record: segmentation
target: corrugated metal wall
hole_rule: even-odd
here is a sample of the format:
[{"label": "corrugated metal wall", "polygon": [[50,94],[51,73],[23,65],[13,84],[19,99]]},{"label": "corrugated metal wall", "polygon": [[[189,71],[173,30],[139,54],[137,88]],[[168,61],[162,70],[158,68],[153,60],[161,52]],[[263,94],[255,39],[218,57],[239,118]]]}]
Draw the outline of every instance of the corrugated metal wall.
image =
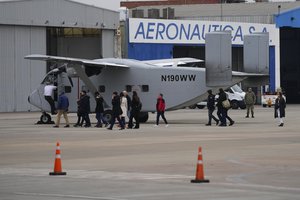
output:
[{"label": "corrugated metal wall", "polygon": [[41,26],[64,27],[98,28],[112,29],[116,29],[119,24],[119,14],[117,11],[113,11],[99,8],[82,4],[66,0],[30,0],[25,1],[14,1],[0,2],[0,24],[9,24],[24,25]]},{"label": "corrugated metal wall", "polygon": [[114,31],[106,30],[102,30],[102,53],[104,58],[110,57],[114,57],[115,44]]},{"label": "corrugated metal wall", "polygon": [[27,98],[31,91],[33,91],[41,81],[46,72],[46,66],[45,62],[32,62],[24,59],[25,55],[37,53],[41,54],[46,53],[46,35],[45,28],[33,27],[11,26],[0,26],[0,71],[1,69],[0,78],[0,112],[11,112],[20,111],[37,110],[27,102]]}]

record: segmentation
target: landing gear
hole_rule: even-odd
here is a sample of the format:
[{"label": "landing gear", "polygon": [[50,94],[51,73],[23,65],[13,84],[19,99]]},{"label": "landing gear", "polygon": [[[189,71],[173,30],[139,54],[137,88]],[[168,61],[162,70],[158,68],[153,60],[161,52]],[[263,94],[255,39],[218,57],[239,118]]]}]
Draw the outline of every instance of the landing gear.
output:
[{"label": "landing gear", "polygon": [[51,116],[45,112],[44,111],[40,118],[40,121],[37,122],[37,124],[54,124],[54,121],[51,120]]},{"label": "landing gear", "polygon": [[110,123],[113,117],[113,113],[112,110],[105,110],[103,114],[103,116],[106,122]]},{"label": "landing gear", "polygon": [[141,123],[143,123],[147,122],[147,121],[149,117],[148,112],[140,112],[140,114],[139,118]]}]

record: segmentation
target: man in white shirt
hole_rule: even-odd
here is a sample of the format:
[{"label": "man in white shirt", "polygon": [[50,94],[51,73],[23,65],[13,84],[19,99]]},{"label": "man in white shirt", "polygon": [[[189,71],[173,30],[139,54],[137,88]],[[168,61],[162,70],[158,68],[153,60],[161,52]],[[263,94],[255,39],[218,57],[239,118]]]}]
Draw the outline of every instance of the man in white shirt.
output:
[{"label": "man in white shirt", "polygon": [[50,105],[51,109],[51,113],[52,115],[57,113],[55,111],[55,106],[54,101],[52,97],[53,92],[57,87],[53,85],[50,84],[50,82],[47,82],[45,87],[44,88],[44,96],[46,100]]}]

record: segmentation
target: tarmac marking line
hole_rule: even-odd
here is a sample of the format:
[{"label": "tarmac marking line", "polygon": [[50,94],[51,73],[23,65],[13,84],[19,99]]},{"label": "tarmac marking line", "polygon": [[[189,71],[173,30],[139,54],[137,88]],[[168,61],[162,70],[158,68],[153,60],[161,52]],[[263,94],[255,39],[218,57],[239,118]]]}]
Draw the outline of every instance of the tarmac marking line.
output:
[{"label": "tarmac marking line", "polygon": [[97,197],[89,196],[75,195],[71,195],[57,194],[53,194],[37,193],[26,193],[18,192],[13,194],[15,194],[15,195],[32,196],[37,196],[52,197],[56,197],[76,199],[85,199],[102,200],[129,200],[127,199],[120,198],[108,197]]}]

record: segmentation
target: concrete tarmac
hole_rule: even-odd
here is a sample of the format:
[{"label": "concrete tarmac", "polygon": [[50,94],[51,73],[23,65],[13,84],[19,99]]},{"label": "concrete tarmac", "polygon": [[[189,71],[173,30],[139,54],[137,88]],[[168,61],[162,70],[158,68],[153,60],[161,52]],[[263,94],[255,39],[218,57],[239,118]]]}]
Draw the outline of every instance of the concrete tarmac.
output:
[{"label": "concrete tarmac", "polygon": [[[116,126],[112,131],[102,128],[62,128],[54,128],[50,125],[37,125],[33,124],[40,118],[40,113],[0,113],[0,200],[57,200],[78,199],[87,200],[91,199],[104,200],[194,200],[198,199],[231,200],[239,199],[256,200],[284,200],[299,199],[300,193],[300,105],[288,105],[286,110],[285,127],[278,127],[278,123],[274,118],[274,109],[255,106],[255,118],[245,118],[245,110],[230,110],[229,114],[236,121],[232,127],[204,126],[207,122],[207,109],[196,110],[185,109],[165,113],[170,125],[166,127],[162,123],[157,127],[153,126],[155,122],[155,114],[150,114],[149,120],[146,124],[142,124],[140,129],[128,129],[120,131]],[[211,183],[191,184],[190,180],[195,179],[198,146],[202,146],[205,177]],[[67,176],[49,176],[49,172],[53,172],[56,145],[56,141],[60,141],[63,172],[67,172]],[[76,123],[76,114],[70,114],[70,121]],[[95,122],[94,114],[90,119]]]}]

